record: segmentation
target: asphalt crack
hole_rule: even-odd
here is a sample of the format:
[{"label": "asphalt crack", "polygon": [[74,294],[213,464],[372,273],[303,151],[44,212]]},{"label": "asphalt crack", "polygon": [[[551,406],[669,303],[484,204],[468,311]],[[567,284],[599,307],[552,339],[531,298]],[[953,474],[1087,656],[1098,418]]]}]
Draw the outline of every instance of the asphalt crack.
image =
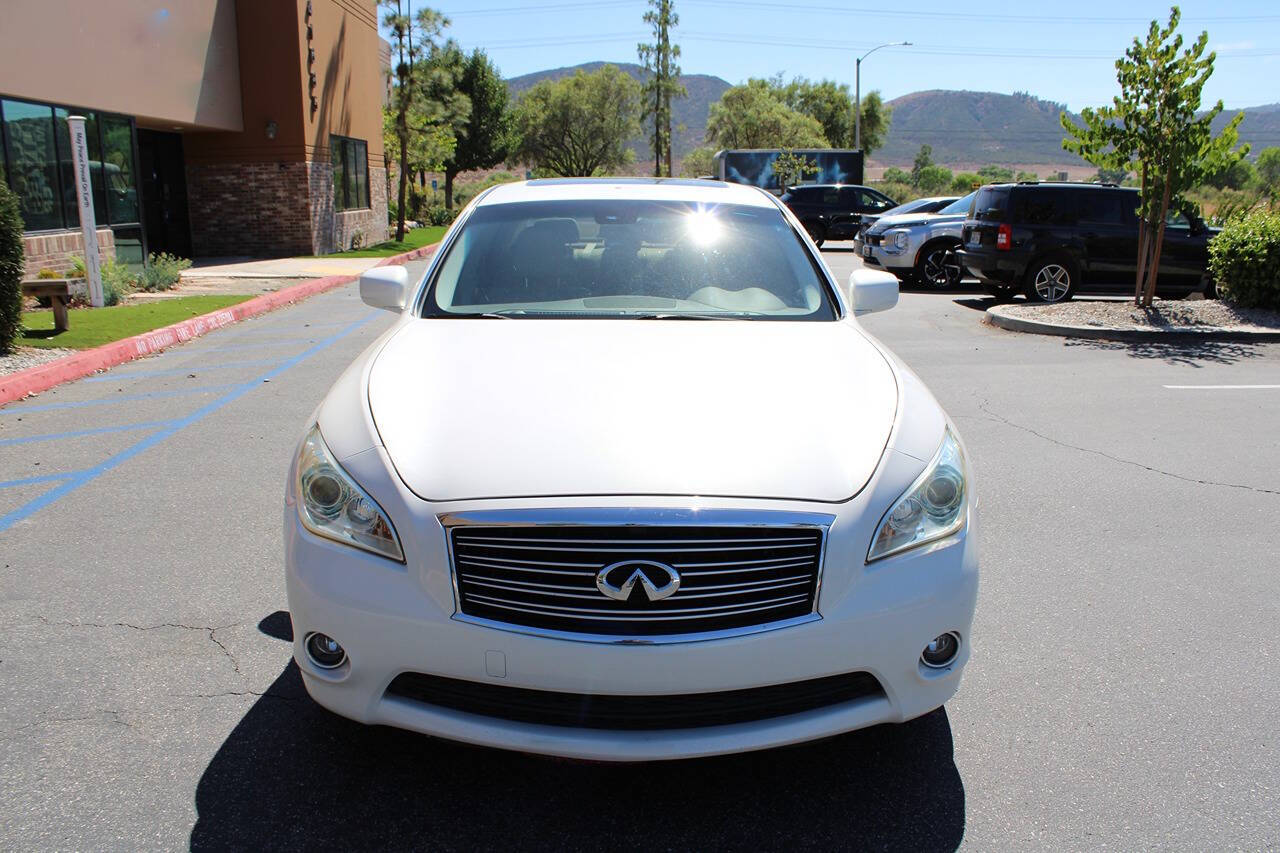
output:
[{"label": "asphalt crack", "polygon": [[238,660],[225,643],[216,636],[217,632],[244,624],[240,622],[217,626],[199,626],[168,622],[147,626],[143,626],[125,622],[103,623],[88,622],[52,621],[41,615],[36,616],[45,625],[53,627],[94,628],[100,629],[122,628],[145,632],[166,628],[206,632],[210,641],[219,648],[223,655],[228,659],[237,675],[243,675]]},{"label": "asphalt crack", "polygon": [[1065,442],[1027,426],[1014,422],[988,408],[988,400],[984,399],[977,407],[997,422],[1035,436],[1045,441],[1061,447],[1098,456],[1114,462],[1130,466],[1192,484],[1230,488],[1249,491],[1261,494],[1280,495],[1280,490],[1257,487],[1244,484],[1202,479],[1188,476],[1158,468],[1133,460],[1113,455],[1102,451]]}]

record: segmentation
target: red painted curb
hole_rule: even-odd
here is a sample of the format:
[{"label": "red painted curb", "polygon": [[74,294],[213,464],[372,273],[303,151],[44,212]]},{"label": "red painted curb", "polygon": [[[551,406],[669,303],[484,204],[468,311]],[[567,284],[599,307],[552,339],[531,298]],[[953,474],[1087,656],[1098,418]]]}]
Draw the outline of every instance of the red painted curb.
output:
[{"label": "red painted curb", "polygon": [[[53,387],[164,349],[215,330],[357,280],[355,275],[336,275],[306,281],[252,298],[236,305],[151,331],[67,356],[37,367],[0,376],[0,405],[27,397]],[[373,266],[386,266],[420,258],[432,253],[440,244],[436,243],[380,260]]]}]

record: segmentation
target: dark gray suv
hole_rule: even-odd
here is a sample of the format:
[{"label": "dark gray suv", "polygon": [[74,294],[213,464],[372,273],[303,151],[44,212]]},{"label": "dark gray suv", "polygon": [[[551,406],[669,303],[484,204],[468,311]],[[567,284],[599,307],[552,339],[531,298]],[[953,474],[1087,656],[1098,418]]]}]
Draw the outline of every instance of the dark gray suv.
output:
[{"label": "dark gray suv", "polygon": [[878,191],[859,185],[822,184],[810,184],[789,188],[780,198],[790,208],[806,229],[816,244],[821,246],[824,240],[842,240],[853,239],[859,231],[863,214],[880,214],[896,206],[896,202]]}]

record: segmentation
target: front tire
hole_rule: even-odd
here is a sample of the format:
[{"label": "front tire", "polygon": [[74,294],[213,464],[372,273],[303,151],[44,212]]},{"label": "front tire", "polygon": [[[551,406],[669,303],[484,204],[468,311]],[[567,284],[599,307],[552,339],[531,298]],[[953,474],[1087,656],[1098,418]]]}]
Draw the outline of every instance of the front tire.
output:
[{"label": "front tire", "polygon": [[942,243],[925,247],[916,265],[916,277],[923,283],[938,289],[948,289],[957,286],[962,278],[963,271],[958,257],[955,252],[957,246]]},{"label": "front tire", "polygon": [[1030,266],[1027,271],[1024,291],[1029,301],[1050,304],[1064,302],[1072,298],[1078,286],[1080,274],[1078,268],[1072,260],[1063,256],[1051,256],[1037,261]]}]

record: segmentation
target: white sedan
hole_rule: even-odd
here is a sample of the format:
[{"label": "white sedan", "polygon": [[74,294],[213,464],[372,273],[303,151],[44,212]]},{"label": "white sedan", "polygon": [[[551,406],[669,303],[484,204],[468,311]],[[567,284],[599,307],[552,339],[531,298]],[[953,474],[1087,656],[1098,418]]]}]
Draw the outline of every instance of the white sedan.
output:
[{"label": "white sedan", "polygon": [[336,382],[306,430],[291,470],[284,514],[287,584],[298,666],[311,697],[342,716],[478,744],[593,760],[673,759],[770,747],[918,717],[954,695],[971,650],[978,572],[974,489],[960,436],[919,378],[862,329],[855,316],[897,304],[897,281],[887,273],[860,271],[842,291],[796,219],[773,197],[751,187],[706,181],[565,178],[499,186],[479,196],[452,225],[423,280],[411,286],[403,267],[380,268],[360,278],[363,299],[400,317]]}]

